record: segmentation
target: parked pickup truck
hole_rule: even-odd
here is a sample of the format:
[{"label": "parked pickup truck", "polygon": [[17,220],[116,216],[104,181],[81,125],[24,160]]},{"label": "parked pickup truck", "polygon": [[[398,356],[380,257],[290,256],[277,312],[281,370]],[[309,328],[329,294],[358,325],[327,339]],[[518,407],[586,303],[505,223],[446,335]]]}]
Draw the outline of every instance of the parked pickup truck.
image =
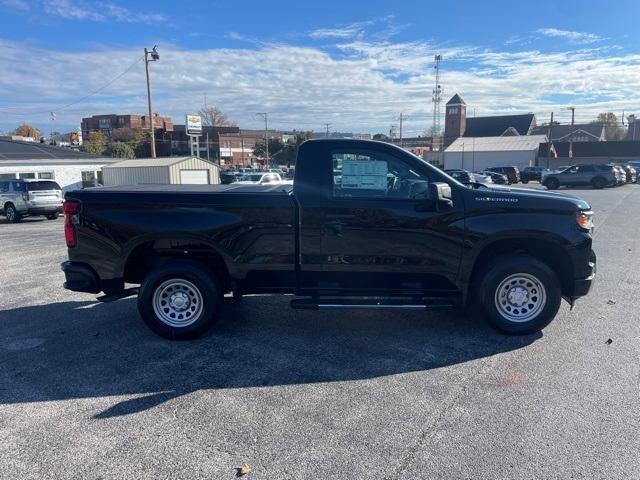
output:
[{"label": "parked pickup truck", "polygon": [[149,327],[161,336],[174,339],[194,337],[208,330],[222,305],[223,295],[230,292],[238,300],[245,294],[295,294],[290,306],[301,309],[382,308],[439,309],[476,304],[494,327],[509,334],[527,334],[543,328],[556,316],[562,297],[569,302],[587,294],[595,276],[596,258],[592,250],[592,213],[589,205],[579,198],[547,191],[488,187],[476,184],[470,189],[419,158],[393,145],[370,141],[325,139],[308,141],[300,146],[293,185],[148,185],[92,188],[67,193],[64,209],[69,260],[61,264],[66,277],[65,289],[104,294],[102,301],[112,300],[135,293],[124,284],[138,284],[138,310]]}]

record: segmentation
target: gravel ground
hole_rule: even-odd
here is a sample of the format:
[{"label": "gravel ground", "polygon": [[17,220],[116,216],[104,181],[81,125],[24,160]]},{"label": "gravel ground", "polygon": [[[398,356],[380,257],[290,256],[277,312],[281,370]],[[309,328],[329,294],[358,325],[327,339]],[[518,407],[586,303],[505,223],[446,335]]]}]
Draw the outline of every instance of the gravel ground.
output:
[{"label": "gravel ground", "polygon": [[139,319],[133,297],[109,304],[96,303],[94,296],[64,291],[59,264],[66,256],[61,221],[29,219],[18,225],[0,223],[0,478],[180,478],[233,479],[242,463],[251,466],[250,479],[432,478],[640,478],[640,313],[635,302],[640,281],[640,239],[637,214],[640,209],[640,186],[630,185],[616,189],[575,191],[591,203],[596,212],[598,277],[592,293],[570,310],[564,303],[558,317],[542,334],[525,337],[505,337],[461,313],[377,312],[311,312],[289,310],[287,297],[247,297],[239,308],[228,304],[217,327],[204,338],[190,342],[168,342],[153,335]]}]

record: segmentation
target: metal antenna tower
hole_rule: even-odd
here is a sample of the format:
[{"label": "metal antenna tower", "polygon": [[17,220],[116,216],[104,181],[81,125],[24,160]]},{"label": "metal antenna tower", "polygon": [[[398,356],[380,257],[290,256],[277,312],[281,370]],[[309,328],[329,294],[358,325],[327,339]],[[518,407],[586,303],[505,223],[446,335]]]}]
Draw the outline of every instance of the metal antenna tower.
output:
[{"label": "metal antenna tower", "polygon": [[439,135],[441,130],[440,119],[440,107],[443,91],[440,84],[440,62],[442,61],[442,57],[439,53],[434,56],[435,63],[434,67],[435,71],[435,86],[432,92],[433,111],[432,132],[433,135]]}]

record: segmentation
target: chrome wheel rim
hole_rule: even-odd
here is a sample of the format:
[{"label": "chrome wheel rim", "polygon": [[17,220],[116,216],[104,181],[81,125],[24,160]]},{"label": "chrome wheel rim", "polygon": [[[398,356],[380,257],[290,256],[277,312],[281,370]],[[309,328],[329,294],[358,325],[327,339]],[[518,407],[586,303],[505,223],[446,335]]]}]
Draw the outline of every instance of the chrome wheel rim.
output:
[{"label": "chrome wheel rim", "polygon": [[509,276],[500,283],[495,293],[495,306],[502,317],[509,321],[519,323],[530,321],[539,315],[546,305],[546,291],[541,281],[533,275],[524,273],[517,273]]},{"label": "chrome wheel rim", "polygon": [[171,279],[164,282],[156,288],[153,298],[153,307],[157,318],[164,323],[172,327],[184,328],[190,325],[197,321],[201,314],[204,306],[202,294],[194,284],[184,279]]},{"label": "chrome wheel rim", "polygon": [[7,220],[12,221],[14,220],[15,216],[15,210],[13,207],[9,206],[6,210],[6,214]]}]

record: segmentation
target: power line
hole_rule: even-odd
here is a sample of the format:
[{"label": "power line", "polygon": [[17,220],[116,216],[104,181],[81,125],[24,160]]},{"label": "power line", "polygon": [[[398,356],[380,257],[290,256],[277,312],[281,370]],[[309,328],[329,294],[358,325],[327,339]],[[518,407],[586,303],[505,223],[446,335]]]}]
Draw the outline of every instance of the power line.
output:
[{"label": "power line", "polygon": [[[24,112],[17,113],[7,112],[3,112],[3,114],[8,115],[17,115],[21,116],[26,115],[34,115],[50,113],[54,112],[58,112],[69,107],[77,104],[101,92],[110,86],[116,81],[122,77],[127,73],[139,62],[144,59],[144,56],[138,58],[122,72],[107,83],[101,87],[94,91],[77,100],[57,108],[49,109],[45,111],[24,113]],[[0,108],[23,108],[21,107],[0,107]]]}]

